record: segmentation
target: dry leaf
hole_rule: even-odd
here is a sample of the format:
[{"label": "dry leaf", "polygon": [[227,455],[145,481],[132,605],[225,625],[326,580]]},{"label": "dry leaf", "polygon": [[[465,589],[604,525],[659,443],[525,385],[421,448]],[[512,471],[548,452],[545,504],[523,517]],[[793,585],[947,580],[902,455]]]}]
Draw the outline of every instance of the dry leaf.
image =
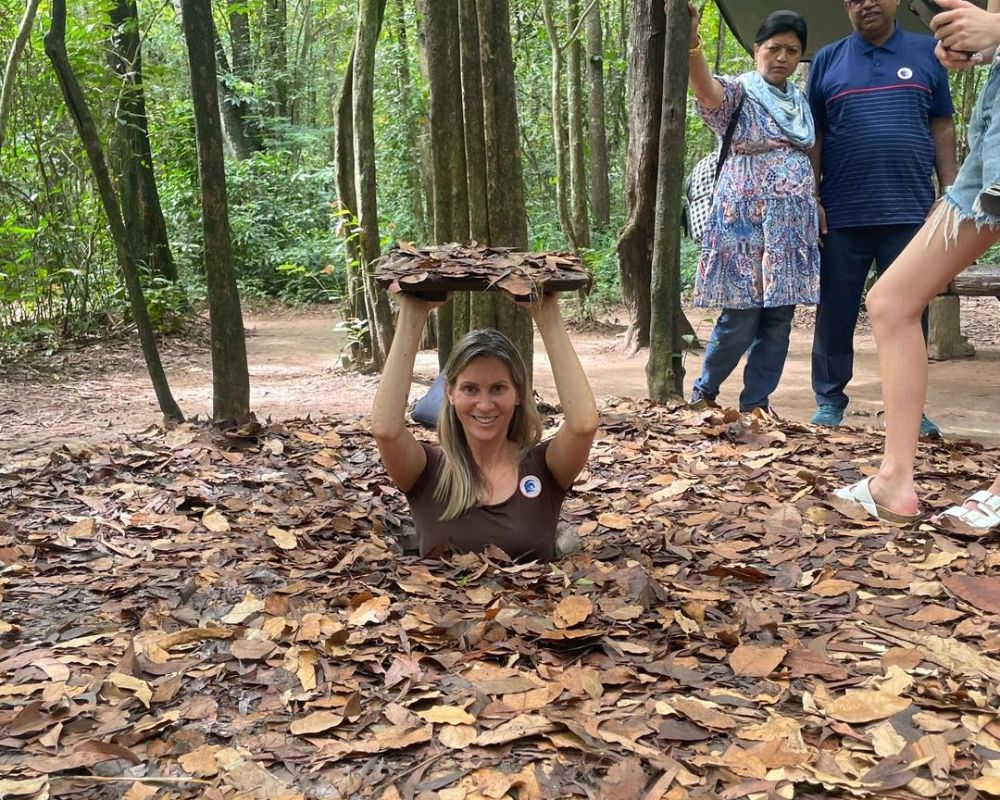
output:
[{"label": "dry leaf", "polygon": [[230,526],[228,521],[222,513],[218,511],[216,507],[211,507],[204,512],[202,516],[202,524],[209,530],[216,533],[223,533],[230,530]]},{"label": "dry leaf", "polygon": [[298,545],[297,537],[293,531],[287,530],[274,526],[267,529],[267,534],[273,539],[275,543],[280,549],[287,550],[295,549]]},{"label": "dry leaf", "polygon": [[632,526],[632,519],[627,515],[610,512],[605,512],[600,515],[597,520],[599,524],[614,530],[626,530]]},{"label": "dry leaf", "polygon": [[353,626],[363,626],[371,624],[384,622],[389,617],[391,601],[388,596],[378,596],[366,600],[351,612],[348,619],[348,623]]},{"label": "dry leaf", "polygon": [[425,710],[417,711],[415,714],[426,722],[435,723],[440,723],[452,725],[471,725],[475,724],[476,718],[461,708],[450,706],[438,705]]},{"label": "dry leaf", "polygon": [[437,730],[438,741],[444,746],[453,749],[461,750],[467,747],[475,741],[478,735],[476,728],[470,725],[444,725]]},{"label": "dry leaf", "polygon": [[293,734],[300,736],[306,736],[324,732],[340,725],[345,720],[342,715],[329,711],[319,711],[310,714],[303,718],[292,721],[289,728]]},{"label": "dry leaf", "polygon": [[150,708],[150,702],[152,699],[152,691],[147,682],[119,672],[113,672],[106,679],[106,683],[109,683],[119,689],[126,691],[133,692],[136,698],[140,700],[146,708]]},{"label": "dry leaf", "polygon": [[220,746],[207,744],[178,757],[178,761],[183,769],[189,774],[195,777],[213,777],[219,772],[219,764],[216,760],[216,755],[223,748]]},{"label": "dry leaf", "polygon": [[740,645],[731,653],[729,661],[731,667],[736,675],[755,677],[766,677],[774,671],[784,658],[786,654],[786,649],[779,647],[762,647],[746,645]]},{"label": "dry leaf", "polygon": [[46,800],[49,795],[49,779],[44,777],[27,779],[0,779],[0,798],[30,798],[30,800]]},{"label": "dry leaf", "polygon": [[584,622],[590,615],[593,610],[592,602],[585,595],[570,595],[562,600],[556,607],[552,617],[557,628],[569,628]]},{"label": "dry leaf", "polygon": [[264,610],[265,602],[259,599],[251,592],[247,591],[242,601],[234,606],[221,620],[224,624],[238,624],[242,623],[252,616]]},{"label": "dry leaf", "polygon": [[258,639],[254,640],[240,639],[232,643],[231,648],[232,655],[241,660],[248,660],[252,661],[264,659],[276,649],[276,644],[272,641],[265,639]]},{"label": "dry leaf", "polygon": [[944,587],[974,607],[982,611],[993,614],[1000,614],[1000,578],[993,576],[986,576],[952,575],[943,581]]},{"label": "dry leaf", "polygon": [[861,723],[888,718],[906,709],[912,704],[911,700],[885,692],[869,690],[855,690],[848,692],[831,702],[824,710],[827,715],[841,721],[853,723]]},{"label": "dry leaf", "polygon": [[477,738],[475,743],[480,746],[503,744],[554,730],[556,726],[543,716],[537,715],[519,715],[513,719],[491,730],[480,733]]}]

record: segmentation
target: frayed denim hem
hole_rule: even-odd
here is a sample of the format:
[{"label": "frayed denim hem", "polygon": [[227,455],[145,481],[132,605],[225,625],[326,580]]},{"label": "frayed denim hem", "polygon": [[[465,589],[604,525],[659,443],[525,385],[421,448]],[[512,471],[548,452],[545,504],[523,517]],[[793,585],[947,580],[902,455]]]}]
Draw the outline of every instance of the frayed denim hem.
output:
[{"label": "frayed denim hem", "polygon": [[961,224],[967,221],[972,221],[976,226],[978,232],[986,228],[992,231],[1000,232],[1000,219],[985,213],[982,208],[981,201],[981,194],[977,196],[971,212],[964,209],[948,194],[943,197],[937,209],[928,220],[930,227],[925,240],[925,247],[929,247],[934,237],[940,228],[943,234],[946,250],[957,241]]}]

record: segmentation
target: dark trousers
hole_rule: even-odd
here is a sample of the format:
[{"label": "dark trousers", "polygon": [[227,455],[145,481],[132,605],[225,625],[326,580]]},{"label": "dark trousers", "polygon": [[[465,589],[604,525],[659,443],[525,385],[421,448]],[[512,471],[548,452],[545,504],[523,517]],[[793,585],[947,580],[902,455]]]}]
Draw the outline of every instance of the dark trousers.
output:
[{"label": "dark trousers", "polygon": [[[868,226],[830,230],[825,239],[821,254],[821,289],[812,350],[812,383],[817,405],[830,405],[844,410],[850,402],[845,390],[853,375],[854,351],[853,340],[865,284],[873,262],[879,277],[892,264],[920,228],[920,224]],[[927,336],[927,309],[921,318],[925,341]]]},{"label": "dark trousers", "polygon": [[776,389],[781,377],[787,355],[795,305],[777,307],[742,309],[723,309],[714,327],[706,349],[701,375],[694,383],[694,388],[709,399],[716,397],[722,384],[733,372],[743,355],[748,354],[743,376],[744,386],[740,398],[740,410],[746,412],[757,408],[770,409],[770,394]]}]

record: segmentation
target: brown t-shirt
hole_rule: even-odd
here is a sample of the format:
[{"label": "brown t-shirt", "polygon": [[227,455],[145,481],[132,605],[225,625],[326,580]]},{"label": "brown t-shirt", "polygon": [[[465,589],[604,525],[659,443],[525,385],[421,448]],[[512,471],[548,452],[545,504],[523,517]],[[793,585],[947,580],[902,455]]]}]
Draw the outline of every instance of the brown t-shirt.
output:
[{"label": "brown t-shirt", "polygon": [[519,464],[518,486],[511,497],[499,504],[474,506],[457,518],[445,521],[439,519],[444,507],[433,498],[440,467],[445,457],[441,448],[421,442],[427,456],[427,464],[416,483],[405,495],[409,501],[422,556],[444,547],[458,552],[478,552],[493,543],[513,558],[550,560],[554,554],[557,526],[561,506],[566,494],[549,471],[545,458],[549,440],[534,446]]}]

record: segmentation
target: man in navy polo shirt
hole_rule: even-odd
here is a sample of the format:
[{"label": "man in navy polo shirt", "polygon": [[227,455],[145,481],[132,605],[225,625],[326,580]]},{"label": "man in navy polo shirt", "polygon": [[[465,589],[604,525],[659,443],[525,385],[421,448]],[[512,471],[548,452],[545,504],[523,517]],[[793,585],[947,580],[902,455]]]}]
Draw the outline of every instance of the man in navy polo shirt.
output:
[{"label": "man in navy polo shirt", "polygon": [[[811,421],[815,424],[839,426],[849,401],[845,390],[853,374],[853,338],[865,283],[873,261],[879,276],[895,260],[926,218],[936,196],[932,176],[936,171],[939,187],[951,185],[956,174],[955,131],[947,73],[934,55],[935,39],[901,30],[895,20],[899,0],[845,0],[844,4],[855,33],[819,50],[810,68],[808,93],[818,135],[812,161],[819,181],[821,232],[825,234],[821,264],[821,287],[812,354],[812,381],[818,408]],[[936,439],[941,431],[924,415],[921,434]],[[926,339],[928,314],[924,313],[924,331]]]}]

